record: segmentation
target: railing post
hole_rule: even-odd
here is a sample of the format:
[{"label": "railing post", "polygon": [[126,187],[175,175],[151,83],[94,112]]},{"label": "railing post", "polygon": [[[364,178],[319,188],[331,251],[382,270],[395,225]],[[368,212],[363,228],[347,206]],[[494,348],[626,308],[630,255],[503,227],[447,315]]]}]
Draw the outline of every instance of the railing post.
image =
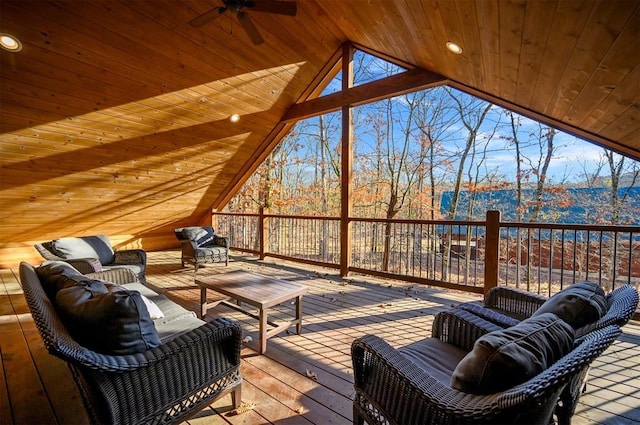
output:
[{"label": "railing post", "polygon": [[499,260],[499,245],[500,223],[500,211],[492,210],[486,212],[486,235],[485,258],[484,285],[484,295],[492,288],[497,286],[498,282]]},{"label": "railing post", "polygon": [[259,252],[259,256],[260,260],[264,260],[266,256],[266,252],[268,251],[268,245],[269,237],[268,233],[269,229],[268,217],[266,216],[268,213],[268,209],[264,207],[259,207],[259,233],[260,237]]}]

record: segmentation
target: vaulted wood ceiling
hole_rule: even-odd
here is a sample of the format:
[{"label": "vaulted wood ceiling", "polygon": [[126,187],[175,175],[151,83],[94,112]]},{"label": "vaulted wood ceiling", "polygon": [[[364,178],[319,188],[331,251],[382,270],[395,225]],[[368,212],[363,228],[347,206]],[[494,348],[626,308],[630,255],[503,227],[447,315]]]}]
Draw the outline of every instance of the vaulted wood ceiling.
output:
[{"label": "vaulted wood ceiling", "polygon": [[[318,75],[325,71],[346,41],[444,76],[451,84],[559,126],[638,159],[640,153],[640,1],[540,1],[299,0],[297,17],[249,12],[266,43],[254,46],[231,13],[198,28],[188,24],[191,19],[221,5],[221,0],[0,1],[0,32],[16,35],[23,44],[22,52],[1,52],[0,119],[1,182],[0,266],[10,264],[29,250],[32,242],[70,235],[107,233],[124,245],[154,249],[173,245],[172,227],[202,222],[212,208],[221,208],[247,169],[283,132],[281,121],[293,104],[313,95]],[[450,40],[460,43],[465,51],[457,57],[443,47]],[[232,124],[227,118],[235,112],[241,115],[240,123]]]}]

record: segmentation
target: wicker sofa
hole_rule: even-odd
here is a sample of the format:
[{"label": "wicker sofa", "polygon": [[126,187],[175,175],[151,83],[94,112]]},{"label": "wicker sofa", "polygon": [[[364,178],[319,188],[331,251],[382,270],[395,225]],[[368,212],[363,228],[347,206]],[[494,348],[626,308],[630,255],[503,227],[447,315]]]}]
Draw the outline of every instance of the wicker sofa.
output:
[{"label": "wicker sofa", "polygon": [[65,261],[71,264],[83,274],[98,272],[103,270],[120,269],[125,268],[130,269],[136,274],[139,281],[145,284],[146,253],[143,249],[114,250],[108,236],[101,234],[90,236],[61,238],[33,245],[43,258],[50,261]]},{"label": "wicker sofa", "polygon": [[[534,350],[527,359],[534,364],[544,358],[549,364],[540,371],[514,385],[507,381],[518,375],[510,360],[511,351],[497,356],[494,350],[484,358],[507,360],[502,364],[484,367],[468,363],[483,357],[473,354],[479,345],[486,350],[487,346],[477,343],[483,338],[502,332],[500,328],[466,311],[456,309],[437,314],[432,329],[432,337],[400,348],[395,348],[376,335],[367,335],[355,340],[352,345],[355,395],[353,405],[353,424],[362,425],[365,421],[370,424],[542,424],[550,424],[564,388],[610,345],[620,333],[619,327],[612,325],[592,332],[574,341],[570,337],[572,332],[569,326],[550,312],[536,321],[546,320],[565,334],[564,343],[567,353],[557,352],[553,346],[540,350],[540,340],[532,342],[529,331],[522,329],[516,341],[525,336],[526,341],[523,345]],[[462,368],[473,375],[484,374],[483,385],[487,376],[495,378],[489,388],[460,389],[460,382],[468,382],[463,379],[459,367],[464,364]],[[502,347],[513,347],[512,343]]]},{"label": "wicker sofa", "polygon": [[[37,268],[23,261],[20,265],[20,277],[27,303],[45,346],[49,353],[64,360],[68,365],[92,423],[107,424],[157,424],[181,422],[221,396],[231,393],[233,408],[239,407],[241,400],[240,350],[241,346],[241,329],[237,323],[221,318],[207,323],[197,318],[194,314],[138,282],[115,285],[108,284],[130,281],[134,273],[127,269],[110,270],[83,275],[65,262],[48,262]],[[122,312],[123,306],[130,306],[126,314]]]}]

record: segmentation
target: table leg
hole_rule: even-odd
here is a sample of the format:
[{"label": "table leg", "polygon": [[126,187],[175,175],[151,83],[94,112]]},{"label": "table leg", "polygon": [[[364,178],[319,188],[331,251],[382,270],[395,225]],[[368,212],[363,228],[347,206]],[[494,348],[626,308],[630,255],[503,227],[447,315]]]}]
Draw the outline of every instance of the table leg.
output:
[{"label": "table leg", "polygon": [[201,286],[200,301],[200,319],[204,319],[205,316],[207,311],[207,299],[206,290],[207,290],[206,286]]},{"label": "table leg", "polygon": [[262,354],[266,351],[267,337],[267,314],[266,309],[260,307],[259,314],[259,353]]},{"label": "table leg", "polygon": [[302,296],[298,296],[296,299],[296,323],[297,321],[296,328],[297,334],[301,334],[302,330]]}]

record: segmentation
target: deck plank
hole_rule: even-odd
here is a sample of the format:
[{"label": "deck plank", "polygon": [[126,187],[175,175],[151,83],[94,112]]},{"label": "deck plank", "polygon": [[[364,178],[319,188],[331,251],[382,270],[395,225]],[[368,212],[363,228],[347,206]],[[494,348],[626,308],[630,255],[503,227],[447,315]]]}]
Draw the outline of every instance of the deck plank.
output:
[{"label": "deck plank", "polygon": [[[290,330],[268,339],[266,355],[256,355],[258,321],[222,305],[208,311],[207,320],[220,315],[230,317],[240,322],[244,335],[254,338],[242,350],[243,401],[256,403],[255,409],[235,415],[231,414],[231,401],[228,395],[216,401],[184,423],[195,425],[240,425],[268,424],[289,425],[351,423],[353,393],[350,346],[354,338],[370,333],[381,335],[393,346],[401,346],[429,336],[434,315],[460,302],[479,299],[478,295],[435,289],[418,285],[357,276],[342,279],[332,270],[312,270],[307,266],[298,268],[294,263],[259,261],[247,256],[234,256],[229,266],[219,264],[202,266],[197,275],[235,270],[247,270],[309,287],[303,299],[303,329],[300,335]],[[0,271],[0,424],[44,423],[88,423],[87,418],[67,367],[63,362],[47,353],[36,331],[17,279],[17,269]],[[631,323],[624,328],[624,334],[592,365],[587,393],[582,396],[573,420],[574,425],[594,424],[621,425],[640,424],[640,361],[640,325]],[[194,269],[180,267],[179,251],[148,252],[148,284],[193,311],[198,311],[200,291],[194,283]],[[295,306],[284,303],[274,308],[270,318],[277,320],[291,319]],[[307,371],[315,373],[317,380],[307,377]]]}]

